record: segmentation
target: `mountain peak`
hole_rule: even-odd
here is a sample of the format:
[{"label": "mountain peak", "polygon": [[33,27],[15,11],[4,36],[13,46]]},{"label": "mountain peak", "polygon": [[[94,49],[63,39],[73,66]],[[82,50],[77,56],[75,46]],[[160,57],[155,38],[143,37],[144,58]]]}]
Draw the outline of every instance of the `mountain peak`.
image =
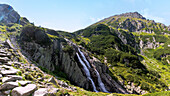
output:
[{"label": "mountain peak", "polygon": [[20,18],[20,16],[10,5],[6,4],[0,4],[0,23],[6,23],[4,24],[13,23],[17,23]]},{"label": "mountain peak", "polygon": [[141,13],[135,12],[127,12],[129,13],[125,13],[118,15],[115,16],[120,16],[129,17],[136,18],[147,19],[140,14]]}]

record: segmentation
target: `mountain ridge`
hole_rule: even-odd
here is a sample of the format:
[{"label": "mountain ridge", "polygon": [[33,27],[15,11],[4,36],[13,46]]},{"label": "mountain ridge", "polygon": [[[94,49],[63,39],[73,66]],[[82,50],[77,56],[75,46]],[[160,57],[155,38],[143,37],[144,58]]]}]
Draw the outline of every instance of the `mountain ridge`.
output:
[{"label": "mountain ridge", "polygon": [[[30,23],[27,19],[22,17],[18,19],[21,23],[16,22],[12,23],[1,23],[0,30],[1,41],[7,41],[8,37],[15,49],[21,52],[30,62],[35,64],[45,72],[53,75],[57,81],[60,85],[60,89],[61,94],[80,94],[84,95],[85,94],[107,95],[110,93],[101,93],[103,92],[95,93],[96,91],[111,92],[117,92],[112,94],[120,93],[127,94],[142,94],[158,92],[162,91],[169,90],[168,86],[170,81],[169,62],[169,35],[169,31],[168,27],[161,24],[153,21],[147,20],[141,15],[137,12],[130,12],[112,16],[107,19],[102,20],[84,29],[71,33],[63,32],[36,26]],[[38,90],[36,89],[34,94],[40,91],[42,82],[33,74],[29,77],[25,77],[25,71],[19,74],[29,80],[33,80],[29,78],[31,78],[39,80],[34,84],[40,84]],[[64,84],[60,81],[57,80],[61,77],[70,81],[72,84]],[[0,88],[7,83],[0,83]],[[0,94],[10,90],[4,89],[6,91],[0,91]],[[73,85],[79,86],[77,89],[71,86]],[[90,91],[85,91],[79,88],[80,87]],[[66,92],[61,92],[63,90],[70,90]],[[17,90],[10,89],[12,92]],[[47,83],[47,87],[51,84]],[[2,74],[3,78],[5,76]],[[82,67],[84,66],[88,68]]]},{"label": "mountain ridge", "polygon": [[10,23],[18,23],[19,21],[20,16],[10,5],[6,4],[0,4],[0,22],[7,24]]}]

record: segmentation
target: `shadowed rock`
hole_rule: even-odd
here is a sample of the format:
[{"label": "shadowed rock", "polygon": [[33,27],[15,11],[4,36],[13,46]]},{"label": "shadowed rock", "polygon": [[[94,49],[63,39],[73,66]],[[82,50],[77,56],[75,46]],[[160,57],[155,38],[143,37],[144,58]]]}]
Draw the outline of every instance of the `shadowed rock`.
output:
[{"label": "shadowed rock", "polygon": [[9,82],[2,84],[0,87],[0,91],[14,89],[12,88],[18,87],[18,83],[16,82]]}]

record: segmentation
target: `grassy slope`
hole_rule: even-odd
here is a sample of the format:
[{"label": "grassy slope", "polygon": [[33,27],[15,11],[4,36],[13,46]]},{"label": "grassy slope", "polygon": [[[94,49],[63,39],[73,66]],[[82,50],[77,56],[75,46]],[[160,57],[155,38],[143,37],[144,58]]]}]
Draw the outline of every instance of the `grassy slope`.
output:
[{"label": "grassy slope", "polygon": [[[144,58],[141,61],[142,64],[145,65],[150,72],[149,74],[142,74],[138,75],[136,71],[141,71],[139,70],[133,69],[129,67],[126,67],[125,64],[124,64],[120,62],[115,62],[116,64],[115,66],[112,62],[112,64],[106,64],[111,67],[110,68],[111,71],[119,80],[125,79],[125,84],[129,81],[134,81],[132,78],[136,78],[135,83],[138,84],[139,82],[136,82],[138,80],[141,84],[142,82],[147,83],[149,92],[161,91],[165,90],[160,88],[166,85],[163,84],[165,84],[169,86],[170,82],[169,83],[170,77],[170,70],[169,65],[165,65],[164,62],[157,60],[153,56],[157,50],[161,48],[161,45],[160,47],[156,49],[152,52],[151,50],[145,50],[144,49],[146,56],[139,55]],[[133,35],[135,35],[135,37],[139,39],[138,36],[141,36],[143,40],[144,40],[149,37],[150,38],[154,37],[156,38],[156,42],[167,43],[165,42],[169,41],[169,36],[160,34],[160,31],[165,31],[163,32],[169,33],[169,31],[167,31],[167,27],[165,27],[165,29],[162,28],[161,23],[157,23],[154,25],[152,25],[152,21],[145,20],[136,18],[130,18],[130,20],[139,20],[145,23],[145,25],[147,25],[148,26],[142,29],[142,30],[146,29],[150,29],[155,31],[155,33],[136,32],[132,32]],[[75,34],[79,34],[79,38],[84,38],[84,36],[88,38],[84,39],[80,39],[78,40],[72,39],[75,43],[83,45],[82,42],[84,42],[86,47],[87,46],[88,46],[87,42],[94,44],[93,43],[93,39],[95,36],[90,37],[88,37],[92,35],[87,35],[93,33],[94,30],[93,30],[89,28],[93,28],[99,24],[104,24],[114,30],[117,23],[118,22],[122,22],[127,19],[127,17],[124,17],[117,19],[118,21],[115,20],[111,21],[112,18],[110,18],[104,21],[96,23],[89,27],[84,30],[81,30],[75,33]],[[105,55],[100,56],[99,53],[97,57],[94,53],[94,57],[95,56],[101,60],[103,60],[103,58]],[[98,38],[98,42],[100,42],[99,36]],[[129,31],[122,29],[123,30],[127,32]],[[157,77],[153,77],[155,76],[153,75],[157,75]],[[153,88],[154,90],[149,90]],[[119,17],[114,17],[114,18],[118,18]],[[162,81],[159,84],[158,82]],[[101,34],[97,34],[97,36],[99,35]],[[120,29],[121,28],[117,29],[120,30]],[[149,52],[147,53],[146,51],[147,51]],[[142,85],[143,84],[139,85],[142,86]],[[96,33],[94,34],[96,35]],[[107,43],[106,41],[105,43]],[[152,74],[153,76],[151,76]],[[132,77],[130,78],[128,77]],[[76,42],[77,41],[79,42]],[[149,56],[150,55],[152,56]],[[156,83],[157,82],[157,85]]]},{"label": "grassy slope", "polygon": [[[160,74],[161,76],[160,80],[166,83],[166,84],[170,84],[170,77],[169,68],[170,70],[169,66],[165,65],[164,65],[159,61],[153,58],[148,58],[149,56],[148,57],[144,56],[141,56],[145,59],[141,61],[144,65],[146,65],[149,70],[154,70]],[[130,80],[126,78],[126,77],[130,74],[135,77],[136,77],[136,75],[134,73],[135,70],[132,69],[127,67],[123,64],[122,63],[118,63],[117,62],[118,66],[114,66],[110,67],[110,69],[116,77],[120,80],[123,78],[119,78],[122,76],[125,77],[125,79],[127,79],[128,82]],[[98,93],[86,91],[82,89],[78,89],[78,91],[76,92],[71,92],[65,91],[62,93],[68,92],[70,94],[77,95],[81,96],[79,95],[90,95],[88,96],[92,95],[95,96],[96,94],[96,96],[100,95],[102,96],[107,95],[109,94],[102,93]],[[64,34],[69,35],[71,35],[72,36],[72,40],[76,43],[80,44],[85,43],[85,45],[89,44],[91,41],[91,39],[84,37],[79,36],[79,42],[77,42],[77,40],[73,37],[75,37],[74,34],[64,33],[62,31],[62,35]],[[7,36],[3,34],[1,34],[1,39],[4,40],[6,40],[4,39],[8,37]],[[2,32],[6,32],[5,28],[4,27],[6,26],[0,26]],[[112,96],[123,96],[123,94],[115,94]],[[144,78],[137,76],[137,77],[137,78],[141,78],[142,80],[140,81],[146,81],[144,80],[143,80]],[[169,94],[168,92],[164,92],[162,93],[163,95],[161,96],[164,96],[164,94]],[[103,56],[98,56],[98,58],[102,60]],[[49,37],[54,38],[54,37],[57,38],[57,37],[50,35],[49,36]],[[160,93],[154,93],[153,96],[156,96],[155,94],[162,94]],[[15,25],[10,28],[14,28],[18,26]],[[147,53],[150,54],[154,54],[151,51],[148,51],[152,53]],[[147,94],[149,95],[145,95],[147,96],[151,96],[153,95]],[[155,87],[157,86],[153,84],[154,85],[150,84]],[[142,33],[142,35],[145,35],[145,33]],[[57,33],[61,33],[61,32],[59,32]],[[8,32],[7,34],[9,34]],[[152,35],[154,35],[153,33]],[[95,54],[94,56],[96,56]],[[161,91],[160,89],[159,91]],[[17,31],[17,28],[16,29]],[[120,74],[121,73],[123,74]]]}]

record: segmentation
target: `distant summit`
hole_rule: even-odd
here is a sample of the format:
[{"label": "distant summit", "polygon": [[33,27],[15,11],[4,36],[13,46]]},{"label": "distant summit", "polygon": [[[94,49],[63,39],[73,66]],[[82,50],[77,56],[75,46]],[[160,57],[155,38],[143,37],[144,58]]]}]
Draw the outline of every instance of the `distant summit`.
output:
[{"label": "distant summit", "polygon": [[129,13],[125,13],[118,15],[111,16],[100,21],[92,25],[100,24],[104,24],[117,29],[119,28],[127,30],[130,32],[143,32],[152,33],[159,32],[163,31],[161,32],[169,31],[170,29],[170,27],[168,27],[161,23],[157,23],[153,20],[151,20],[147,19],[137,12],[127,12]]},{"label": "distant summit", "polygon": [[126,17],[130,17],[135,18],[146,19],[146,18],[142,16],[142,15],[137,12],[127,12],[129,13],[125,13],[118,15],[114,15],[116,16],[120,16],[123,17],[121,16]]},{"label": "distant summit", "polygon": [[17,23],[19,21],[20,17],[20,16],[10,5],[4,4],[0,4],[0,23],[8,24],[11,23]]}]

